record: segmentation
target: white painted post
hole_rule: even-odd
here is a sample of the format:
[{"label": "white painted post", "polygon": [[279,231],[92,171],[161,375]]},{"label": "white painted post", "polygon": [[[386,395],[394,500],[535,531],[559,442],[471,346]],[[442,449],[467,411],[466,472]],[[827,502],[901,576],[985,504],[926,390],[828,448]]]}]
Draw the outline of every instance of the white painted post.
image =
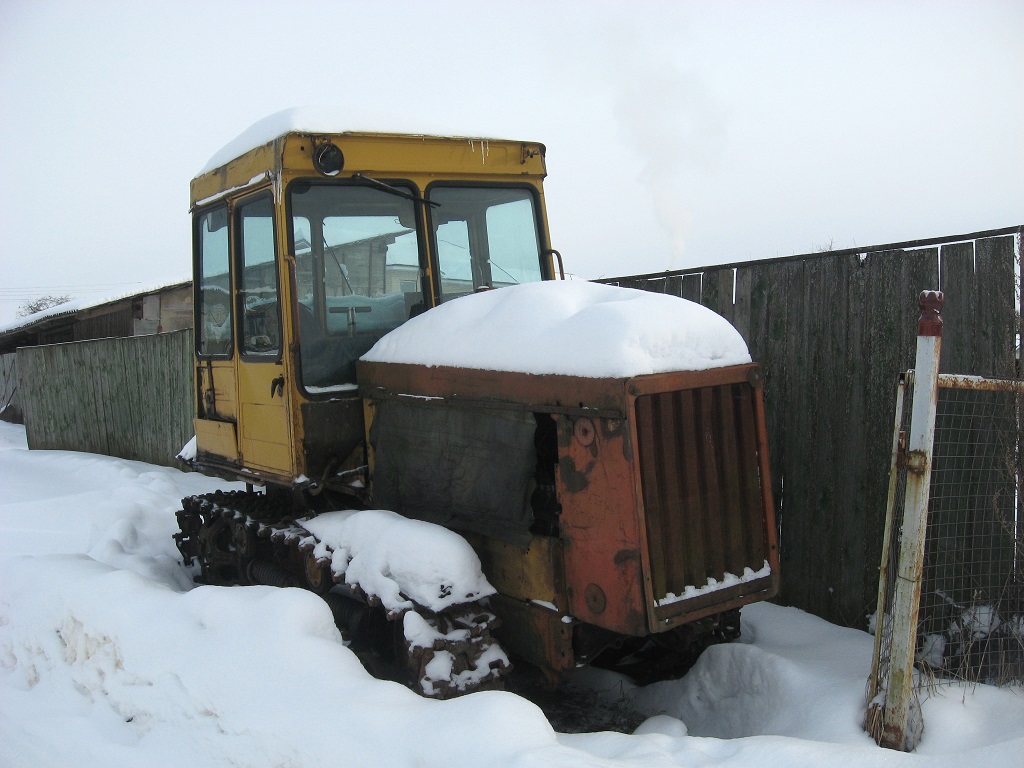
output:
[{"label": "white painted post", "polygon": [[904,512],[892,618],[892,639],[887,687],[880,746],[911,751],[916,747],[923,730],[920,712],[913,697],[913,676],[928,507],[941,345],[943,294],[937,291],[923,291],[919,299],[920,309],[911,422],[906,460],[907,474]]}]

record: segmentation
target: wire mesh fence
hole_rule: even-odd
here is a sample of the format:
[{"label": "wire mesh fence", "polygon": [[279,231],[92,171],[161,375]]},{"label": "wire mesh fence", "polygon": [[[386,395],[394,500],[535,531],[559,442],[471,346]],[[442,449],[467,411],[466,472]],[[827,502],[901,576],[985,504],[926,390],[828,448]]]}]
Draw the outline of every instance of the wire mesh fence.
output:
[{"label": "wire mesh fence", "polygon": [[[962,376],[939,375],[928,511],[916,628],[914,689],[909,704],[906,745],[915,744],[922,727],[919,699],[923,690],[958,684],[1024,685],[1024,517],[1022,513],[1022,417],[1024,413],[1024,386],[1021,382]],[[893,637],[892,616],[897,587],[907,480],[905,435],[910,431],[914,376],[912,372],[903,377],[898,394],[889,500],[881,574],[879,609],[873,619],[876,642],[875,662],[869,679],[867,729],[879,738],[891,666],[900,663],[892,657]]]},{"label": "wire mesh fence", "polygon": [[1024,586],[1021,569],[1022,544],[1020,506],[1020,429],[1021,399],[1017,383],[955,377],[940,377],[931,483],[931,494],[918,624],[917,666],[938,681],[961,681],[1003,685],[1024,682]]}]

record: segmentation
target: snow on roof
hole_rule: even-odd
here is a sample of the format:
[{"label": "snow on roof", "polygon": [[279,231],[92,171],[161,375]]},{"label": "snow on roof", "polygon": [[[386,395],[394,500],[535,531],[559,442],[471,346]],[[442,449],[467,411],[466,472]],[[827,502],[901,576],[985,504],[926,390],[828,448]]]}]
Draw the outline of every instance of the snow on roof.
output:
[{"label": "snow on roof", "polygon": [[[332,107],[307,106],[286,109],[259,120],[215,153],[197,175],[202,175],[221,166],[253,149],[264,145],[289,132],[328,133],[369,133],[373,132],[399,134],[498,138],[489,132],[467,133],[465,125],[453,130],[437,125],[428,125],[421,117],[417,117],[415,126],[408,123],[408,119],[379,114],[371,119],[355,116],[351,110]],[[378,124],[386,124],[387,128],[381,128]]]},{"label": "snow on roof", "polygon": [[162,283],[148,287],[136,288],[127,292],[123,292],[100,299],[92,298],[81,298],[72,300],[23,317],[5,325],[0,325],[0,334],[11,332],[33,325],[45,319],[71,314],[136,296],[156,293],[188,284],[191,280],[185,279],[170,283]]},{"label": "snow on roof", "polygon": [[705,307],[678,297],[581,281],[548,281],[486,291],[449,302],[414,318],[382,338],[362,359],[366,361],[404,363],[530,373],[619,378],[673,371],[694,371],[746,363],[751,359],[743,338],[728,321]]}]

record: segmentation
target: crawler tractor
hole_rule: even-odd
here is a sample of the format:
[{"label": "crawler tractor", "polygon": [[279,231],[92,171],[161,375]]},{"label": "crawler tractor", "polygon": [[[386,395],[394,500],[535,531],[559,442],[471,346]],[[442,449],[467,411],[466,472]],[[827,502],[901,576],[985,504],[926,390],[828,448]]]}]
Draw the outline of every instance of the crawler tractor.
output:
[{"label": "crawler tractor", "polygon": [[[710,642],[737,636],[740,606],[776,594],[779,575],[759,367],[755,364],[606,378],[360,360],[380,339],[407,321],[469,294],[560,277],[560,255],[550,247],[544,202],[545,148],[539,143],[489,139],[298,130],[288,125],[252,139],[193,179],[196,437],[195,468],[247,484],[247,490],[184,499],[176,541],[186,563],[198,563],[200,583],[303,586],[325,596],[344,636],[376,674],[399,674],[422,694],[444,697],[498,684],[513,658],[538,666],[552,681],[587,663],[607,664],[647,681],[679,670]],[[443,577],[435,604],[399,590],[389,597],[345,570],[354,555],[348,544],[315,533],[341,509],[348,520],[375,510],[390,510],[388,519],[440,527],[468,543],[492,589],[455,594]]]}]

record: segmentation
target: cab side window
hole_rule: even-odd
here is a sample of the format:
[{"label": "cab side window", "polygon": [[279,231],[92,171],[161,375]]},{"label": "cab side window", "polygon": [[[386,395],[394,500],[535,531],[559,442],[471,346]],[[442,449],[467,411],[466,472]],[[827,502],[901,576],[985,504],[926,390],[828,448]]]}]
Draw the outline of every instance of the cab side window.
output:
[{"label": "cab side window", "polygon": [[200,355],[225,357],[231,354],[233,337],[232,328],[232,313],[227,208],[222,205],[201,213],[195,220],[195,247],[197,263],[196,273],[198,278],[195,289],[197,351]]},{"label": "cab side window", "polygon": [[272,198],[268,195],[239,205],[236,210],[239,262],[239,298],[241,351],[243,355],[276,359],[280,350],[280,317]]}]

